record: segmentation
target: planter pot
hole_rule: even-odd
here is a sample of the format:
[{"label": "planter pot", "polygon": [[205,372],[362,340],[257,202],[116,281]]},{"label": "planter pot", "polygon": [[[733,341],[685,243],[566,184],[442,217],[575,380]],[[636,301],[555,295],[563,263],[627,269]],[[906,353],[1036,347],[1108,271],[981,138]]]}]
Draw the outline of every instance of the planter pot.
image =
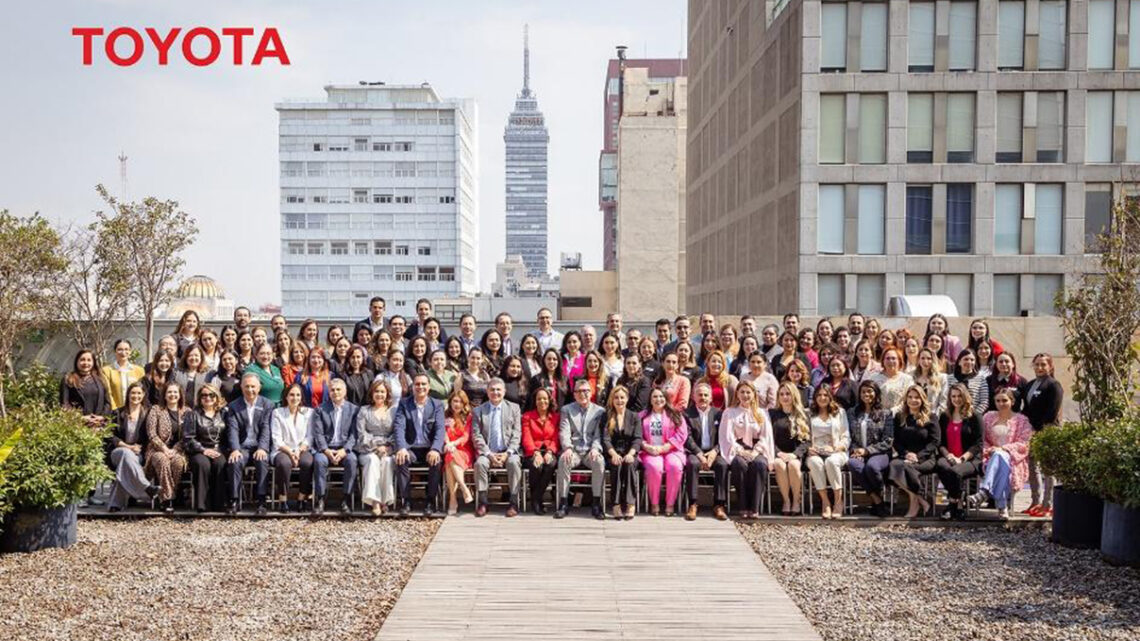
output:
[{"label": "planter pot", "polygon": [[64,507],[39,510],[17,510],[5,518],[4,530],[0,537],[0,552],[31,552],[46,548],[72,546],[77,540],[77,515],[75,503]]},{"label": "planter pot", "polygon": [[1055,486],[1053,493],[1053,516],[1051,540],[1066,547],[1098,549],[1101,545],[1104,504],[1101,498],[1081,492],[1066,491],[1062,486]]},{"label": "planter pot", "polygon": [[1107,501],[1104,506],[1102,536],[1100,547],[1103,558],[1113,564],[1140,567],[1140,509],[1124,507]]}]

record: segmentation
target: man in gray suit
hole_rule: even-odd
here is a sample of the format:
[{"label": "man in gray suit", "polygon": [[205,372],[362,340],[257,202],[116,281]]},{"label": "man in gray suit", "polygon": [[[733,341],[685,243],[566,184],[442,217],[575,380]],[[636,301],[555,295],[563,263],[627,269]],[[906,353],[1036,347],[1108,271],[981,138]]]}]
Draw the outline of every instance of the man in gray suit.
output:
[{"label": "man in gray suit", "polygon": [[504,400],[505,384],[501,378],[492,378],[487,385],[488,401],[475,409],[472,418],[472,429],[477,457],[475,462],[477,499],[476,517],[483,517],[487,511],[487,496],[490,468],[506,468],[509,488],[509,505],[506,516],[513,517],[518,515],[518,494],[522,472],[520,455],[521,425],[521,412],[518,405]]},{"label": "man in gray suit", "polygon": [[590,401],[591,388],[587,380],[579,378],[574,387],[575,402],[566,405],[562,408],[559,428],[561,452],[558,463],[557,478],[557,488],[560,504],[554,516],[559,519],[565,517],[569,506],[568,496],[571,473],[575,468],[586,467],[591,470],[591,485],[593,500],[592,514],[598,520],[604,519],[604,513],[601,505],[604,474],[604,461],[601,437],[606,410]]}]

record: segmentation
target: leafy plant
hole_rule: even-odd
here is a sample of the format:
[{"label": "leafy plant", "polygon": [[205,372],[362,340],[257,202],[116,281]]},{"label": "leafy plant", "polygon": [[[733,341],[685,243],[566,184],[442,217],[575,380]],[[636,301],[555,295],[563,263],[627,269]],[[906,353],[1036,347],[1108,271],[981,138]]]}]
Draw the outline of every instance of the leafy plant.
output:
[{"label": "leafy plant", "polygon": [[1030,444],[1031,454],[1035,460],[1039,461],[1045,473],[1056,478],[1068,491],[1087,492],[1091,491],[1090,469],[1088,463],[1092,451],[1095,426],[1085,422],[1071,422],[1058,426],[1050,426],[1034,434]]},{"label": "leafy plant", "polygon": [[22,436],[0,468],[0,513],[23,508],[57,508],[76,502],[87,496],[99,481],[111,478],[112,474],[104,462],[103,440],[107,430],[93,430],[85,425],[77,411],[43,407],[32,404],[12,413],[0,423],[0,434],[5,438],[21,430]]},{"label": "leafy plant", "polygon": [[37,361],[27,368],[14,375],[5,375],[6,401],[9,409],[16,409],[33,406],[46,407],[58,405],[59,393],[59,376],[54,372],[50,370],[42,363]]},{"label": "leafy plant", "polygon": [[1134,509],[1140,508],[1140,418],[1128,417],[1104,425],[1095,430],[1090,440],[1090,447],[1085,464],[1088,468],[1088,481],[1094,493],[1108,501]]}]

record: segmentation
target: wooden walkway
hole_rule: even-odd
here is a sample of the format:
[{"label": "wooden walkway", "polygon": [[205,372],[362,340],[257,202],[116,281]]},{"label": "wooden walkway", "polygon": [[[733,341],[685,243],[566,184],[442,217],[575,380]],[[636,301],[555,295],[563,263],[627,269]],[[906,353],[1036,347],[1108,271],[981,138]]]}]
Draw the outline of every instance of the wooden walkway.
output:
[{"label": "wooden walkway", "polygon": [[379,633],[378,641],[485,639],[613,639],[819,640],[817,633],[730,522],[718,522],[704,515],[696,521],[639,516],[631,522],[596,521],[578,513],[564,520],[526,516],[509,520],[496,512],[480,520],[469,515],[446,519]]}]

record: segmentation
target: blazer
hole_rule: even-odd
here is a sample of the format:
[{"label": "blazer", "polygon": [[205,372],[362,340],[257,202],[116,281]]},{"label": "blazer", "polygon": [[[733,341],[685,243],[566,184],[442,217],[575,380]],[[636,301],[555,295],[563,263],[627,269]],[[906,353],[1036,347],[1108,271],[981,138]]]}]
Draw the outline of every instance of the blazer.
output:
[{"label": "blazer", "polygon": [[523,414],[521,418],[521,424],[522,434],[521,439],[524,456],[531,457],[537,452],[545,451],[554,454],[559,453],[559,428],[560,416],[557,411],[549,411],[545,421],[540,419],[536,410],[531,410]]},{"label": "blazer", "polygon": [[186,405],[193,408],[197,408],[197,397],[199,392],[209,379],[209,372],[197,372],[192,381],[190,373],[176,368],[173,372],[172,381],[177,384],[182,388]]},{"label": "blazer", "polygon": [[582,456],[590,451],[602,452],[601,431],[606,412],[601,406],[591,403],[584,409],[579,403],[575,402],[563,406],[560,412],[559,434],[561,450],[573,450]]},{"label": "blazer", "polygon": [[313,409],[303,405],[299,407],[295,423],[288,407],[283,407],[273,410],[271,417],[271,449],[269,453],[272,458],[281,447],[285,446],[295,453],[303,446],[311,446],[311,430],[314,414]]},{"label": "blazer", "polygon": [[[627,408],[635,412],[639,412],[649,407],[649,400],[652,390],[652,381],[644,375],[640,375],[635,381],[627,381],[625,384],[629,393],[629,398]],[[620,378],[618,384],[621,384]]]},{"label": "blazer", "polygon": [[720,425],[719,443],[721,456],[730,464],[738,452],[746,449],[744,442],[746,435],[751,435],[751,450],[756,450],[770,462],[775,458],[775,447],[772,427],[767,411],[762,409],[759,411],[761,422],[757,422],[748,408],[730,407],[722,413]]},{"label": "blazer", "polygon": [[118,368],[113,365],[104,365],[100,371],[109,399],[112,411],[126,404],[126,389],[131,383],[141,380],[144,375],[144,369],[140,366],[131,363],[127,369],[126,386],[124,386]]},{"label": "blazer", "polygon": [[1028,381],[1024,390],[1023,413],[1029,421],[1034,431],[1038,431],[1051,424],[1059,424],[1064,392],[1062,386],[1053,376],[1047,376],[1041,379],[1033,379]]},{"label": "blazer", "polygon": [[[521,412],[518,405],[504,399],[500,404],[500,429],[502,442],[505,447],[505,452],[511,455],[517,455],[520,451],[521,435]],[[489,400],[474,409],[471,416],[472,434],[477,455],[484,456],[495,452],[490,447],[491,425],[493,406]]]},{"label": "blazer", "polygon": [[410,449],[417,439],[417,434],[422,434],[430,449],[439,452],[443,450],[445,435],[444,403],[429,396],[425,401],[422,424],[419,419],[414,396],[409,396],[402,399],[395,409],[393,428],[397,450]]},{"label": "blazer", "polygon": [[838,405],[849,412],[855,408],[859,403],[857,391],[857,384],[848,378],[841,379],[837,387],[831,387],[831,376],[826,376],[820,381],[819,385],[812,386],[816,388],[827,385],[832,393],[835,400]]},{"label": "blazer", "polygon": [[627,408],[624,412],[622,425],[619,431],[616,426],[612,434],[609,430],[609,419],[608,412],[603,421],[602,428],[603,452],[608,453],[612,449],[622,456],[639,451],[643,442],[642,425],[637,413]]},{"label": "blazer", "polygon": [[[861,448],[865,449],[867,457],[883,454],[890,455],[894,439],[894,414],[888,409],[875,410],[869,413],[864,410],[863,405],[861,403],[848,413],[848,426],[850,433],[850,450]],[[863,439],[863,430],[861,424],[866,418],[866,440]]]},{"label": "blazer", "polygon": [[[702,437],[702,423],[698,409],[694,405],[686,409],[684,416],[688,425],[688,438],[685,445],[686,451],[692,454],[702,454],[705,450],[701,447]],[[710,406],[708,413],[708,422],[709,440],[713,448],[717,447],[719,436],[719,430],[722,414],[722,410]]]},{"label": "blazer", "polygon": [[[683,417],[680,423],[675,423],[668,412],[662,412],[662,431],[663,445],[671,445],[672,451],[664,453],[678,452],[683,453],[688,439],[688,427]],[[641,419],[642,447],[652,442],[652,410],[645,410],[640,415]],[[653,456],[642,449],[642,456]]]},{"label": "blazer", "polygon": [[[969,452],[972,460],[981,461],[982,451],[982,439],[983,433],[981,415],[975,412],[962,420],[961,439],[963,452]],[[947,429],[950,422],[950,416],[947,411],[939,417],[940,439],[938,450],[941,457],[947,457],[950,453],[946,446],[947,440]]]},{"label": "blazer", "polygon": [[894,417],[894,439],[892,445],[896,457],[903,458],[908,452],[916,453],[919,463],[935,456],[939,450],[940,432],[933,422],[929,422],[919,425],[911,415],[904,420],[900,420],[901,412]]},{"label": "blazer", "polygon": [[357,437],[356,450],[358,454],[367,454],[381,446],[387,446],[391,452],[393,442],[393,421],[394,407],[389,407],[378,419],[374,413],[372,405],[364,405],[357,411],[356,426]]},{"label": "blazer", "polygon": [[105,416],[110,412],[110,403],[106,388],[100,374],[93,371],[90,376],[80,383],[79,387],[75,387],[69,384],[67,374],[61,379],[59,396],[61,407],[79,410],[82,414],[87,415],[91,414]]},{"label": "blazer", "polygon": [[[368,328],[371,332],[373,327],[370,316],[355,323],[353,328],[353,332],[350,338],[351,341],[355,342],[355,338],[358,332],[362,328]],[[380,327],[382,329],[387,326],[387,318],[381,318]],[[407,331],[404,336],[408,336]]]},{"label": "blazer", "polygon": [[183,419],[182,433],[183,439],[183,451],[188,457],[203,452],[207,449],[216,449],[220,451],[226,429],[224,410],[216,411],[212,420],[199,410],[187,412]]},{"label": "blazer", "polygon": [[147,419],[151,407],[145,405],[140,408],[140,412],[136,427],[134,438],[129,440],[126,433],[128,418],[127,408],[125,406],[118,409],[114,415],[114,424],[109,439],[109,443],[111,450],[122,444],[134,445],[139,444],[144,451],[148,443]]},{"label": "blazer", "polygon": [[254,401],[254,422],[252,426],[249,421],[247,401],[244,396],[233,403],[227,405],[224,411],[224,420],[227,428],[225,442],[228,451],[257,448],[270,454],[271,440],[271,415],[274,408],[273,403],[261,395]]},{"label": "blazer", "polygon": [[[345,400],[341,407],[339,425],[335,424],[336,416],[336,408],[330,403],[324,404],[317,410],[313,419],[313,426],[310,439],[314,450],[319,453],[327,449],[344,449],[350,451],[354,449],[357,439],[357,414],[360,407]],[[339,431],[339,443],[337,437]]]},{"label": "blazer", "polygon": [[[408,323],[404,336],[405,340],[409,341],[419,335],[420,329],[420,324],[418,320]],[[448,336],[445,329],[441,325],[440,330],[439,342],[442,344],[447,340]]]}]

